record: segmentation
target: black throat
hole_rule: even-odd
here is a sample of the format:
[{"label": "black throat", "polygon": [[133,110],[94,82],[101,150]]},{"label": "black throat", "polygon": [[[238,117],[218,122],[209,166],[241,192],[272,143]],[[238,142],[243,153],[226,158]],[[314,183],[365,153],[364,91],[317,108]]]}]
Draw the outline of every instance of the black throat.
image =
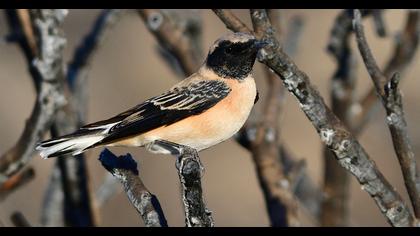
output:
[{"label": "black throat", "polygon": [[[226,45],[221,45],[208,55],[206,63],[207,67],[213,71],[219,76],[224,78],[237,79],[243,79],[248,76],[251,72],[257,55],[257,50],[249,49],[246,54],[238,55],[226,53],[224,46]],[[249,45],[243,45],[241,46],[249,47]]]}]

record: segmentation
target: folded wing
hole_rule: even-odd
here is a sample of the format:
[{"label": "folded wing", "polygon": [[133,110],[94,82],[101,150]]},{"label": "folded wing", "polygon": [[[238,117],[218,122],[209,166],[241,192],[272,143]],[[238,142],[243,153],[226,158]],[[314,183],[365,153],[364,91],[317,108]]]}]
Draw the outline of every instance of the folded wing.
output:
[{"label": "folded wing", "polygon": [[[100,129],[103,127],[107,127],[107,132],[104,138],[93,146],[109,143],[143,133],[162,126],[166,126],[190,116],[199,114],[207,110],[212,107],[228,95],[231,90],[223,81],[211,80],[209,81],[199,81],[186,85],[188,86],[175,87],[162,95],[154,97],[135,107],[129,110],[107,120],[101,121],[83,127],[78,131]],[[111,128],[109,124],[113,124]]]}]

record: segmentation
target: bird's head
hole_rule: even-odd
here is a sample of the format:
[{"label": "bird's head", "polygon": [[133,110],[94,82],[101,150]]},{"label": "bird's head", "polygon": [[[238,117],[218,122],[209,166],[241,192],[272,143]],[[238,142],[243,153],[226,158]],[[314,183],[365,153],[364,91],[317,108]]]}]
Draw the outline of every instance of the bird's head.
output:
[{"label": "bird's head", "polygon": [[230,33],[220,38],[214,43],[210,49],[205,63],[208,69],[212,70],[219,76],[225,78],[238,79],[242,79],[246,77],[251,73],[257,54],[258,50],[262,48],[265,44],[265,43],[256,39],[253,35],[246,33]]}]

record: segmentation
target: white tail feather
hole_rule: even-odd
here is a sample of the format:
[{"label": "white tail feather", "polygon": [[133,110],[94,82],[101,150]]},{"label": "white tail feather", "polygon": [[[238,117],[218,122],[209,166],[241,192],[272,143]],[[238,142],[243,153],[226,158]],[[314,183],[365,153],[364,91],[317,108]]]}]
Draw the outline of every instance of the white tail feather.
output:
[{"label": "white tail feather", "polygon": [[40,155],[45,159],[50,157],[59,152],[67,152],[73,155],[77,155],[83,152],[87,148],[102,140],[104,137],[104,135],[97,133],[98,134],[75,137],[64,138],[47,141],[42,143],[36,147],[36,150],[40,151]]}]

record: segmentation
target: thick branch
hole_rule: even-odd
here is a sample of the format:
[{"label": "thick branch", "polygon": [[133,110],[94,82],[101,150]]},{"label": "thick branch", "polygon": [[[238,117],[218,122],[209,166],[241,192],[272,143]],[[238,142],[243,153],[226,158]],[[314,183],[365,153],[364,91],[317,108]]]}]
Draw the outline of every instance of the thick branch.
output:
[{"label": "thick branch", "polygon": [[167,223],[159,202],[155,195],[151,194],[140,179],[137,164],[132,158],[130,154],[128,154],[121,156],[116,156],[106,148],[100,154],[99,160],[104,167],[106,169],[116,178],[120,181],[123,186],[128,198],[132,204],[139,213],[147,227],[166,227]]},{"label": "thick branch", "polygon": [[[301,108],[317,131],[320,136],[322,141],[334,152],[336,158],[342,167],[348,170],[357,178],[363,189],[369,193],[391,225],[396,226],[409,226],[413,225],[414,219],[405,203],[403,202],[401,197],[385,178],[360,144],[341,122],[327,106],[317,90],[310,84],[309,77],[295,65],[293,61],[283,52],[277,40],[272,33],[271,30],[267,30],[263,37],[270,44],[261,50],[259,59],[273,70],[277,74],[278,74],[287,88],[297,99]],[[264,10],[254,10],[252,13],[253,21],[261,21],[266,29],[271,29],[270,23]]]},{"label": "thick branch", "polygon": [[211,215],[211,211],[207,209],[202,196],[201,178],[202,170],[202,166],[199,159],[198,153],[196,150],[186,146],[183,146],[181,155],[178,158],[178,166],[177,164],[179,178],[180,178],[182,193],[182,200],[184,205],[186,225],[188,227],[213,227],[214,223],[213,219]]},{"label": "thick branch", "polygon": [[66,102],[63,92],[62,82],[64,77],[63,74],[63,51],[66,42],[62,32],[61,25],[67,13],[65,10],[33,10],[32,12],[34,33],[37,35],[38,41],[39,54],[31,63],[41,79],[35,105],[30,116],[26,124],[23,132],[15,146],[0,157],[0,183],[4,183],[7,179],[16,173],[26,165],[31,158],[34,152],[36,143],[40,140],[51,125],[57,112]]},{"label": "thick branch", "polygon": [[358,46],[361,54],[371,78],[386,110],[387,116],[387,123],[390,130],[395,151],[399,161],[407,190],[416,216],[418,219],[420,216],[420,180],[418,174],[419,172],[417,168],[416,161],[409,139],[407,129],[407,125],[405,120],[401,95],[398,88],[398,84],[400,79],[398,73],[395,73],[391,79],[386,78],[385,76],[380,70],[372,54],[364,34],[363,26],[360,20],[360,14],[358,10],[355,10],[355,17],[354,24]]}]

